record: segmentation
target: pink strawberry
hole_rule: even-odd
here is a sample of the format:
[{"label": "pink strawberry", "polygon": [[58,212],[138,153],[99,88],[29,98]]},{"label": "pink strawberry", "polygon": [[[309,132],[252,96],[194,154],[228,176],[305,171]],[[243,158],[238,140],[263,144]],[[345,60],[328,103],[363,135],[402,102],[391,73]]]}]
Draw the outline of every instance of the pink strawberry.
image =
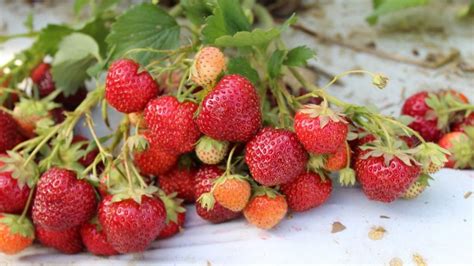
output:
[{"label": "pink strawberry", "polygon": [[99,220],[107,237],[108,242],[120,253],[126,253],[143,252],[148,248],[152,241],[156,239],[165,226],[166,218],[166,210],[164,204],[160,199],[149,197],[145,195],[141,197],[141,203],[138,203],[132,199],[127,199],[115,202],[112,201],[113,196],[107,196],[100,204],[98,214]]},{"label": "pink strawberry", "polygon": [[253,178],[258,182],[264,185],[269,186],[277,185],[289,182],[304,172],[308,159],[308,155],[298,140],[296,134],[290,131],[282,129],[264,128],[246,145],[245,159]]},{"label": "pink strawberry", "polygon": [[194,184],[197,171],[193,169],[187,169],[185,168],[181,169],[177,166],[172,169],[172,170],[165,174],[159,176],[159,183],[160,187],[166,194],[170,194],[177,191],[177,197],[185,200],[185,202],[192,203],[195,201]]},{"label": "pink strawberry", "polygon": [[364,151],[355,157],[355,169],[358,180],[362,185],[364,193],[369,199],[384,202],[391,202],[400,197],[419,176],[421,168],[413,162],[409,165],[405,163],[399,158],[395,156],[388,160],[389,164],[385,164],[386,158],[383,156],[373,157],[375,156],[364,156],[370,151]]},{"label": "pink strawberry", "polygon": [[[196,176],[196,180],[195,187],[196,198],[198,198],[205,193],[210,192],[213,185],[213,181],[225,172],[216,166],[203,165],[199,170]],[[212,209],[208,210],[206,208],[202,207],[200,203],[196,202],[195,206],[198,215],[202,218],[212,223],[221,223],[230,220],[234,219],[240,216],[240,212],[234,212],[225,208],[216,201]]]},{"label": "pink strawberry", "polygon": [[282,192],[286,197],[287,202],[290,209],[297,212],[307,211],[308,210],[319,206],[328,200],[332,191],[332,181],[327,177],[324,181],[319,174],[308,172],[300,175],[294,180],[281,186]]},{"label": "pink strawberry", "polygon": [[105,233],[97,222],[89,222],[84,224],[83,224],[80,231],[83,243],[89,252],[95,255],[104,256],[110,256],[119,254],[111,245],[107,240]]},{"label": "pink strawberry", "polygon": [[140,170],[142,174],[147,175],[152,175],[156,176],[164,174],[170,170],[176,163],[178,159],[178,155],[170,151],[163,148],[157,144],[157,141],[153,134],[149,131],[145,131],[143,134],[149,143],[149,147],[144,151],[140,152],[136,152],[134,155],[134,160],[136,165]]},{"label": "pink strawberry", "polygon": [[19,126],[13,117],[9,114],[1,110],[0,111],[0,153],[3,153],[13,148],[18,144],[24,140],[23,136],[18,132]]},{"label": "pink strawberry", "polygon": [[226,62],[224,54],[217,48],[213,47],[203,47],[198,53],[195,58],[191,76],[193,81],[200,86],[205,87],[212,86],[218,78],[219,74],[225,70],[226,66]]},{"label": "pink strawberry", "polygon": [[294,126],[296,134],[298,138],[308,152],[315,154],[322,154],[335,153],[340,146],[345,142],[348,132],[348,126],[346,121],[336,113],[327,108],[316,105],[306,105],[305,107],[297,112],[295,116]]},{"label": "pink strawberry", "polygon": [[63,253],[68,254],[72,254],[79,253],[83,250],[83,246],[81,238],[80,230],[81,226],[76,226],[61,230],[51,230],[44,228],[39,225],[35,225],[36,233],[36,237],[40,243],[47,247],[53,248]]},{"label": "pink strawberry", "polygon": [[105,96],[108,103],[120,112],[125,113],[130,113],[142,111],[148,102],[160,93],[159,87],[150,74],[146,71],[139,71],[140,67],[138,63],[128,59],[122,59],[114,62],[109,69],[106,80],[106,92]]},{"label": "pink strawberry", "polygon": [[251,139],[257,132],[261,126],[262,121],[262,117],[259,98],[252,83],[245,78],[239,75],[228,75],[223,77],[215,87],[204,99],[196,121],[199,128],[203,133],[217,140],[224,140],[234,142],[245,142]]},{"label": "pink strawberry", "polygon": [[78,180],[75,173],[71,171],[59,168],[51,168],[42,175],[38,183],[36,194],[34,201],[32,214],[33,222],[48,230],[63,230],[80,225],[88,221],[94,214],[96,210],[96,197],[94,189],[89,183],[84,180]]},{"label": "pink strawberry", "polygon": [[173,96],[163,96],[152,100],[148,103],[144,112],[144,116],[148,129],[150,129],[155,137],[158,145],[166,149],[168,149],[180,154],[192,151],[201,134],[193,119],[195,113],[198,107],[197,104],[188,101],[181,103]]}]

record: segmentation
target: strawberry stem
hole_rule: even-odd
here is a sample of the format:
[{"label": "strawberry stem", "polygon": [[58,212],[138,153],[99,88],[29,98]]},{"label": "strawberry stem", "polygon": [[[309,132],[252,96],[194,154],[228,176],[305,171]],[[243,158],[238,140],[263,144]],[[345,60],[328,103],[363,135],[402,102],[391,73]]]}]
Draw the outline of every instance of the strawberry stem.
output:
[{"label": "strawberry stem", "polygon": [[35,185],[30,188],[30,189],[27,201],[24,208],[18,221],[21,223],[21,221],[25,218],[31,204],[35,188]]}]

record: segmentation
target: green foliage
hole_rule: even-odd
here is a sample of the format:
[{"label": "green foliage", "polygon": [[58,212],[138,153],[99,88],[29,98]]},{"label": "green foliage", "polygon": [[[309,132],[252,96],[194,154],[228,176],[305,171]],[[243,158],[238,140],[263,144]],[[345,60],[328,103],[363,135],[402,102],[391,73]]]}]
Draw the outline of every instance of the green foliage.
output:
[{"label": "green foliage", "polygon": [[216,2],[215,0],[181,0],[180,3],[184,10],[186,17],[193,23],[197,25],[201,25],[205,23],[207,17],[211,15],[213,10],[213,6],[215,6]]},{"label": "green foliage", "polygon": [[[114,50],[112,58],[115,59],[123,56],[131,50],[144,48],[158,50],[175,49],[179,44],[179,40],[180,28],[175,19],[166,12],[157,6],[145,3],[133,7],[120,16],[112,26],[111,32],[106,39],[110,50]],[[153,58],[159,57],[159,53],[148,51],[140,51],[128,54],[128,56],[134,59],[143,65],[145,65]]]},{"label": "green foliage", "polygon": [[269,60],[267,66],[267,70],[270,77],[270,78],[274,79],[278,77],[280,75],[283,63],[285,59],[287,54],[287,50],[275,50]]},{"label": "green foliage", "polygon": [[373,25],[377,23],[379,17],[386,14],[405,9],[418,6],[426,5],[428,2],[428,0],[373,0],[373,4],[374,10],[366,19],[369,24]]},{"label": "green foliage", "polygon": [[285,65],[299,67],[306,66],[308,60],[312,58],[316,55],[314,51],[306,46],[300,46],[290,50],[287,55],[286,59],[284,62]]},{"label": "green foliage", "polygon": [[230,74],[239,74],[247,78],[256,86],[259,82],[259,77],[258,73],[250,64],[248,60],[242,57],[237,57],[235,58],[231,58],[228,62],[227,68],[227,72]]},{"label": "green foliage", "polygon": [[27,28],[28,32],[33,32],[34,28],[34,17],[32,12],[30,13],[29,13],[26,19],[23,24],[26,28]]},{"label": "green foliage", "polygon": [[218,0],[212,16],[209,16],[206,24],[202,31],[203,39],[203,43],[213,44],[220,37],[227,35],[233,35],[241,31],[249,31],[251,26],[240,5],[239,1],[235,0]]},{"label": "green foliage", "polygon": [[56,86],[56,88],[62,90],[65,95],[67,96],[75,93],[87,77],[87,69],[100,58],[98,45],[92,37],[81,33],[73,33],[62,40],[58,51],[55,55],[52,67],[52,73]]}]

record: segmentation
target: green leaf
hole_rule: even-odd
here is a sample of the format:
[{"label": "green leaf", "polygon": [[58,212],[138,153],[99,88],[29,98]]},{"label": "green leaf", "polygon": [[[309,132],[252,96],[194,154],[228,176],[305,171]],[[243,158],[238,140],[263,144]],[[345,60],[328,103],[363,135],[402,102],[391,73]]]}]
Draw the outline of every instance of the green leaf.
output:
[{"label": "green leaf", "polygon": [[233,35],[238,32],[243,31],[249,31],[251,26],[247,18],[244,13],[238,0],[218,0],[217,5],[214,10],[213,15],[208,17],[206,26],[202,29],[203,39],[203,43],[214,43],[216,39],[222,36],[229,35]]},{"label": "green leaf", "polygon": [[88,77],[87,73],[87,69],[96,62],[99,57],[99,48],[95,40],[90,36],[80,33],[74,33],[64,38],[64,39],[61,43],[58,51],[55,56],[52,66],[52,74],[57,88],[63,91],[66,96],[74,94],[77,89],[83,84],[84,80]]},{"label": "green leaf", "polygon": [[292,66],[301,67],[306,65],[308,60],[314,57],[315,56],[315,52],[311,49],[306,46],[300,46],[295,48],[294,48],[289,51],[286,59],[284,62],[285,65]]},{"label": "green leaf", "polygon": [[180,3],[183,8],[187,18],[194,24],[199,25],[201,25],[205,23],[207,17],[211,15],[212,15],[213,7],[214,6],[216,2],[213,0],[184,0],[180,1]]},{"label": "green leaf", "polygon": [[73,7],[74,13],[77,17],[80,13],[90,1],[91,0],[75,0],[74,3]]},{"label": "green leaf", "polygon": [[375,0],[373,2],[374,6],[374,10],[366,19],[367,22],[372,25],[377,23],[379,16],[401,10],[413,7],[424,5],[428,3],[428,0]]},{"label": "green leaf", "polygon": [[101,55],[105,55],[107,52],[107,44],[105,40],[110,31],[110,27],[106,26],[112,21],[102,18],[103,17],[97,17],[87,22],[79,31],[80,32],[89,35],[96,40],[97,44],[99,45],[99,49],[101,53]]},{"label": "green leaf", "polygon": [[267,70],[269,74],[270,78],[274,79],[278,77],[281,73],[281,70],[282,66],[287,54],[287,50],[275,50],[270,58],[270,59],[267,66]]},{"label": "green leaf", "polygon": [[247,78],[255,85],[257,85],[259,81],[259,77],[258,73],[250,64],[247,59],[246,59],[242,57],[236,57],[238,58],[233,58],[228,61],[227,70],[228,74],[239,74],[246,77]]},{"label": "green leaf", "polygon": [[[115,48],[113,58],[117,58],[122,56],[131,49],[142,48],[148,48],[160,50],[173,49],[179,45],[179,40],[180,30],[179,26],[174,18],[157,6],[145,3],[140,5],[134,6],[117,19],[117,20],[112,26],[111,32],[106,39],[110,50]],[[153,58],[159,57],[158,53],[144,52],[130,53],[130,57],[138,61],[140,64],[145,65]]]},{"label": "green leaf", "polygon": [[30,12],[27,17],[23,24],[27,28],[28,32],[33,32],[34,30],[34,19],[33,14],[34,13]]},{"label": "green leaf", "polygon": [[271,29],[267,30],[262,29],[258,28],[252,31],[240,31],[232,35],[227,35],[219,37],[215,41],[215,45],[219,46],[228,47],[238,47],[255,46],[259,46],[265,49],[271,41],[279,37],[284,30],[288,29],[289,25],[294,24],[297,20],[295,16],[293,15],[279,27],[275,27]]},{"label": "green leaf", "polygon": [[57,51],[59,44],[64,37],[72,33],[74,30],[66,26],[60,25],[54,25],[50,24],[45,28],[41,31],[39,37],[33,45],[33,49],[36,51],[41,51],[45,54],[53,54]]},{"label": "green leaf", "polygon": [[94,12],[95,15],[98,16],[104,12],[110,9],[116,5],[121,0],[101,0],[96,3],[96,4]]}]

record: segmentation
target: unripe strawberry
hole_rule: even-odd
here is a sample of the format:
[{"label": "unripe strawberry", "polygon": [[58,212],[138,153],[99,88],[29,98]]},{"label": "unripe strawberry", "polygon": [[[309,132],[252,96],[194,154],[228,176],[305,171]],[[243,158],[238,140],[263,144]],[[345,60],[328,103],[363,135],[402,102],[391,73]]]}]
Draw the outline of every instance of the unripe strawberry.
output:
[{"label": "unripe strawberry", "polygon": [[221,162],[225,157],[228,151],[230,146],[228,141],[222,141],[216,140],[210,137],[205,135],[206,136],[201,137],[196,145],[195,150],[197,156],[203,163],[211,165],[217,164]]},{"label": "unripe strawberry", "polygon": [[226,60],[224,55],[218,48],[212,47],[203,47],[198,53],[195,58],[195,61],[192,70],[192,80],[197,84],[203,87],[209,87],[213,85],[218,77],[220,73],[224,71],[226,67]]},{"label": "unripe strawberry", "polygon": [[418,197],[429,185],[428,181],[433,178],[426,174],[421,174],[415,182],[410,185],[410,186],[401,197],[401,198],[406,199],[413,199]]},{"label": "unripe strawberry", "polygon": [[28,247],[32,245],[34,238],[34,230],[33,226],[31,222],[28,218],[10,214],[0,214],[0,252],[10,255],[16,254],[20,252]]},{"label": "unripe strawberry", "polygon": [[252,198],[247,206],[243,211],[244,215],[248,222],[254,225],[259,228],[268,230],[272,228],[278,224],[285,216],[288,210],[288,206],[284,196],[280,195],[269,195],[265,194],[263,195],[259,195]]},{"label": "unripe strawberry", "polygon": [[226,208],[235,212],[239,212],[245,208],[249,200],[251,193],[251,187],[249,183],[242,176],[238,175],[231,175],[217,181],[214,188],[213,195],[216,201]]}]

